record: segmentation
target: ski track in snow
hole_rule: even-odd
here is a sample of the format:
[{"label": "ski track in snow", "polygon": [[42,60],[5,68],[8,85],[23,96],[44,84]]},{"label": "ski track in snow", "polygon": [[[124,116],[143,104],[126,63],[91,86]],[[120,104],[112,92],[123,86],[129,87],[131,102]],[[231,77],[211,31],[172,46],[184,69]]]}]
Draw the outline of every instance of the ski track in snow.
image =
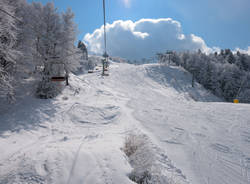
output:
[{"label": "ski track in snow", "polygon": [[137,66],[126,64],[112,63],[110,67],[110,77],[102,77],[100,71],[90,74],[77,76],[71,75],[71,85],[64,90],[55,100],[41,100],[30,97],[9,109],[9,112],[0,116],[0,183],[7,184],[17,183],[66,184],[90,183],[95,184],[112,183],[127,184],[132,183],[127,175],[131,172],[131,168],[122,149],[124,139],[131,131],[147,135],[152,143],[156,156],[168,173],[175,177],[174,179],[180,183],[207,184],[250,184],[250,105],[225,103],[212,95],[196,83],[195,88],[191,88],[191,76],[182,69],[172,66],[161,66],[154,64]]}]

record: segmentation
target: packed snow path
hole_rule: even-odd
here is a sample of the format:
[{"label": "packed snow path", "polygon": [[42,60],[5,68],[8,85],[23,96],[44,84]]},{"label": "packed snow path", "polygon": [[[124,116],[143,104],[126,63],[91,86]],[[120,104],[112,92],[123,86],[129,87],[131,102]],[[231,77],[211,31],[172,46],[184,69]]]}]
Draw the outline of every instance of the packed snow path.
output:
[{"label": "packed snow path", "polygon": [[191,88],[191,76],[186,72],[176,67],[161,67],[157,64],[136,66],[127,64],[112,63],[110,67],[110,76],[103,78],[98,70],[92,74],[77,76],[71,76],[71,86],[66,88],[60,96],[53,100],[41,100],[28,97],[0,116],[0,183],[48,183],[69,184],[88,183],[86,184],[105,183],[133,183],[127,176],[131,169],[125,155],[121,149],[123,145],[125,136],[131,131],[146,134],[162,153],[167,153],[168,158],[174,162],[165,161],[166,165],[177,166],[178,170],[173,170],[173,175],[179,183],[186,183],[181,179],[186,177],[192,184],[233,184],[237,183],[248,184],[250,180],[250,105],[242,104],[223,103],[196,83],[195,88]]}]

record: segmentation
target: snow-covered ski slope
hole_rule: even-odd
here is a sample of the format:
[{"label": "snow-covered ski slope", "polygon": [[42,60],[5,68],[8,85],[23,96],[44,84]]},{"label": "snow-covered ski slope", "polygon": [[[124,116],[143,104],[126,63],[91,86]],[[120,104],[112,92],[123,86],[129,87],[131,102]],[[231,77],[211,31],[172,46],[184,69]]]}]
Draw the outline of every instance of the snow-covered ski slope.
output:
[{"label": "snow-covered ski slope", "polygon": [[176,183],[211,184],[250,184],[250,104],[235,104],[222,102],[196,83],[195,88],[191,88],[191,76],[185,71],[175,66],[165,66],[161,67],[157,64],[143,65],[138,66],[121,63],[112,63],[109,70],[110,76],[102,78],[100,70],[90,74],[76,76],[72,75],[70,79],[71,85],[64,90],[62,94],[55,99],[49,100],[41,100],[31,97],[27,97],[0,116],[0,184],[20,183],[77,184],[101,184],[105,183],[124,184],[134,183],[127,176],[132,170],[122,149],[125,137],[131,132],[147,135],[152,144],[156,157],[166,171],[162,171],[165,175],[173,178]]}]

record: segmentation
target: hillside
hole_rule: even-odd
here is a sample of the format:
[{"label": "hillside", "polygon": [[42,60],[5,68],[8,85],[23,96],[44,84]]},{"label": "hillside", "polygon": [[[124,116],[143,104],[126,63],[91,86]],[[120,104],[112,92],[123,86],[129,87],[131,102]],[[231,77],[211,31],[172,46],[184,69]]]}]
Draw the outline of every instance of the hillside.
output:
[{"label": "hillside", "polygon": [[[132,171],[133,167],[139,170],[144,168],[130,162],[123,150],[125,140],[131,133],[143,137],[148,146],[141,152],[146,160],[141,161],[142,166],[150,167],[150,171],[156,173],[159,183],[163,183],[222,184],[226,183],[231,184],[239,183],[246,184],[250,182],[250,105],[225,103],[205,90],[202,86],[196,83],[195,88],[191,88],[191,75],[182,69],[172,66],[161,67],[157,64],[143,65],[138,66],[122,63],[110,63],[110,77],[101,77],[101,71],[97,70],[92,74],[76,75],[70,75],[70,86],[65,88],[62,94],[52,100],[44,100],[28,97],[24,99],[0,116],[0,146],[1,150],[0,163],[0,182],[5,184],[22,183],[78,184],[83,183],[99,184],[108,183],[133,183],[128,176]],[[142,157],[136,155],[134,159]]]}]

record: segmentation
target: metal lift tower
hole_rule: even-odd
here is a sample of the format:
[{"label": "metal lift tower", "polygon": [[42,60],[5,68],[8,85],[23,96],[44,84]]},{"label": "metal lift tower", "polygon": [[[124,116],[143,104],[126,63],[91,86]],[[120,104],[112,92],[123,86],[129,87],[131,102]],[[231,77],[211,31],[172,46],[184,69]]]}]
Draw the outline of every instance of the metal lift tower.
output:
[{"label": "metal lift tower", "polygon": [[103,64],[103,68],[102,75],[105,75],[105,70],[107,70],[108,64],[108,59],[107,48],[106,33],[106,15],[105,4],[105,0],[103,0],[103,8],[104,24],[104,52],[103,56],[104,58],[102,64]]}]

